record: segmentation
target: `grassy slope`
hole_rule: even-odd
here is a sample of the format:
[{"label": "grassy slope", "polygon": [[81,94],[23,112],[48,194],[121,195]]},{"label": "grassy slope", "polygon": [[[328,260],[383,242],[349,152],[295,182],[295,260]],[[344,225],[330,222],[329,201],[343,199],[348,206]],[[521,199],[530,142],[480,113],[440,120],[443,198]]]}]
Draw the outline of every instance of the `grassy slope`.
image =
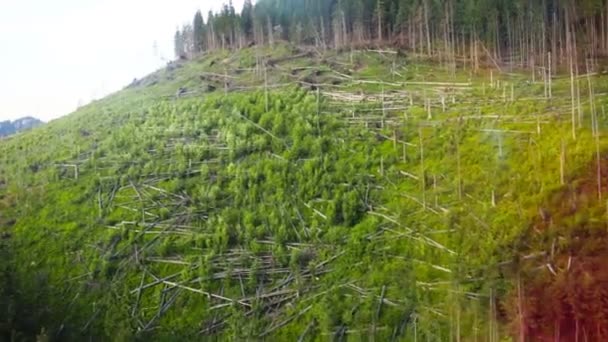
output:
[{"label": "grassy slope", "polygon": [[[6,235],[1,248],[6,251],[3,302],[13,320],[0,325],[3,333],[37,334],[44,327],[49,335],[75,339],[82,335],[128,339],[134,336],[173,340],[178,336],[191,339],[206,335],[326,340],[330,335],[411,340],[415,337],[441,341],[459,334],[468,339],[511,335],[509,298],[515,266],[504,265],[519,253],[513,248],[528,231],[549,195],[560,189],[560,156],[564,145],[565,179],[573,179],[592,164],[597,145],[603,150],[606,140],[592,138],[586,80],[581,79],[583,117],[574,140],[571,133],[568,79],[555,80],[553,101],[543,99],[543,85],[526,83],[529,75],[500,75],[501,85],[491,86],[489,74],[449,73],[442,69],[393,55],[359,52],[277,62],[268,72],[254,72],[256,51],[245,50],[235,54],[218,53],[153,74],[139,85],[109,96],[45,126],[0,142],[0,228]],[[287,84],[296,80],[324,83],[319,93]],[[293,54],[287,46],[260,53],[275,59]],[[265,83],[286,85],[269,91],[248,88]],[[224,80],[216,74],[229,75],[229,88],[246,88],[223,94]],[[547,248],[542,241],[522,249],[527,253]],[[606,85],[605,77],[592,79],[598,94]],[[471,84],[442,85],[410,83],[415,82],[467,82]],[[175,100],[174,95],[181,86],[193,93]],[[598,95],[596,105],[600,114],[605,98]],[[343,100],[367,94],[365,99],[355,102]],[[588,209],[593,217],[604,212]],[[78,179],[72,166],[78,164]]]}]

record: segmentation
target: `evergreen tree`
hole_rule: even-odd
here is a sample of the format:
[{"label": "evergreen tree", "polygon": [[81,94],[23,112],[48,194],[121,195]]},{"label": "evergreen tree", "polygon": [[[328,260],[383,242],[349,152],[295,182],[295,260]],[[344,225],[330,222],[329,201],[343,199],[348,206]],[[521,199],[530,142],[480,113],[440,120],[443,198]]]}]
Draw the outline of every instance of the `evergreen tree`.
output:
[{"label": "evergreen tree", "polygon": [[246,0],[244,4],[243,9],[241,13],[241,27],[246,39],[249,40],[253,38],[253,6],[251,0]]},{"label": "evergreen tree", "polygon": [[208,13],[207,20],[207,24],[208,28],[207,33],[207,40],[209,48],[210,49],[215,49],[217,48],[216,39],[216,18],[211,10]]},{"label": "evergreen tree", "polygon": [[188,24],[183,26],[182,30],[181,39],[182,37],[183,55],[186,57],[190,57],[195,53],[194,50],[194,37],[192,25]]},{"label": "evergreen tree", "polygon": [[204,23],[200,10],[196,12],[193,22],[194,47],[194,53],[201,53],[204,49],[204,38],[205,40]]},{"label": "evergreen tree", "polygon": [[[252,0],[245,0],[242,10],[238,13],[231,1],[227,1],[219,13],[209,12],[206,26],[200,11],[196,13],[192,26],[193,33],[192,50],[187,45],[183,30],[181,36],[184,53],[197,53],[210,49],[243,47],[248,40],[261,45],[272,43],[278,39],[286,39],[297,44],[314,44],[319,47],[342,47],[345,43],[359,45],[374,42],[379,45],[387,45],[397,42],[400,47],[413,50],[421,54],[444,56],[454,61],[457,53],[467,62],[477,64],[489,55],[495,63],[503,63],[508,56],[519,56],[518,64],[523,67],[530,67],[537,61],[546,61],[547,53],[551,53],[554,66],[567,64],[568,54],[574,54],[576,59],[608,53],[608,0],[565,1],[561,0],[354,0],[257,0],[254,6]],[[176,34],[176,54],[180,51]],[[575,45],[573,50],[568,45],[570,40]]]},{"label": "evergreen tree", "polygon": [[184,54],[184,44],[181,31],[177,29],[174,36],[174,51],[175,57],[179,58],[183,56]]}]

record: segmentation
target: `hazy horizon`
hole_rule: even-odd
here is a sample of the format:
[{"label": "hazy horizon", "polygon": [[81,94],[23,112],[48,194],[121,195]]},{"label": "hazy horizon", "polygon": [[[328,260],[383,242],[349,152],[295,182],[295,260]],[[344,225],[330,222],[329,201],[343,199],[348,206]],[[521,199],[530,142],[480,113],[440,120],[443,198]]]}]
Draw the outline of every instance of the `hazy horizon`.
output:
[{"label": "hazy horizon", "polygon": [[[211,9],[218,11],[225,0],[191,0],[159,1],[133,0],[126,2],[118,0],[62,0],[51,2],[40,0],[7,0],[0,14],[0,45],[3,49],[0,59],[0,121],[17,119],[26,116],[31,116],[47,121],[66,115],[75,110],[79,104],[85,104],[119,90],[134,79],[141,77],[160,68],[173,58],[173,38],[176,28],[191,21],[198,8],[205,14]],[[238,12],[242,7],[243,0],[234,0],[233,3]]]}]

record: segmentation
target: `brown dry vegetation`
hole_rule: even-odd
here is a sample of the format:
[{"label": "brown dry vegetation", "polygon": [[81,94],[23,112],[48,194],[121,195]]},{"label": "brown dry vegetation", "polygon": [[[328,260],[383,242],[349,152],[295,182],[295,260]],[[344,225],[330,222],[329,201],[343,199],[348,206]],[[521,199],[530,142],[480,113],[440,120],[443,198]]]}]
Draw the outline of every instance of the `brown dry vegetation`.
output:
[{"label": "brown dry vegetation", "polygon": [[603,341],[608,339],[608,262],[608,219],[606,209],[608,194],[608,155],[603,155],[598,164],[597,159],[559,191],[553,194],[539,211],[538,219],[532,225],[528,235],[522,239],[522,249],[520,261],[515,269],[517,282],[506,305],[510,314],[514,334],[522,341]]}]

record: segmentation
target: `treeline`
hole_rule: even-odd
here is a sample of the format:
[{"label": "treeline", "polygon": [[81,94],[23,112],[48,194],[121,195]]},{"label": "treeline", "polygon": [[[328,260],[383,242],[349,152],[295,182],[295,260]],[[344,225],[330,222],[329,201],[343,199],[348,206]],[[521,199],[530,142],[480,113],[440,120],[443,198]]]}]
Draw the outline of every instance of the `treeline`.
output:
[{"label": "treeline", "polygon": [[241,48],[252,44],[265,45],[284,40],[300,45],[314,46],[321,49],[373,46],[391,46],[407,49],[412,53],[433,57],[448,62],[470,63],[476,68],[482,60],[488,63],[517,65],[523,67],[548,66],[550,60],[552,67],[577,65],[587,57],[595,59],[608,54],[608,0],[352,0],[260,0],[254,5],[247,0],[239,14],[230,1],[219,13],[208,12],[206,20],[198,11],[191,25],[186,25],[175,33],[175,55],[187,57],[209,50]]}]

